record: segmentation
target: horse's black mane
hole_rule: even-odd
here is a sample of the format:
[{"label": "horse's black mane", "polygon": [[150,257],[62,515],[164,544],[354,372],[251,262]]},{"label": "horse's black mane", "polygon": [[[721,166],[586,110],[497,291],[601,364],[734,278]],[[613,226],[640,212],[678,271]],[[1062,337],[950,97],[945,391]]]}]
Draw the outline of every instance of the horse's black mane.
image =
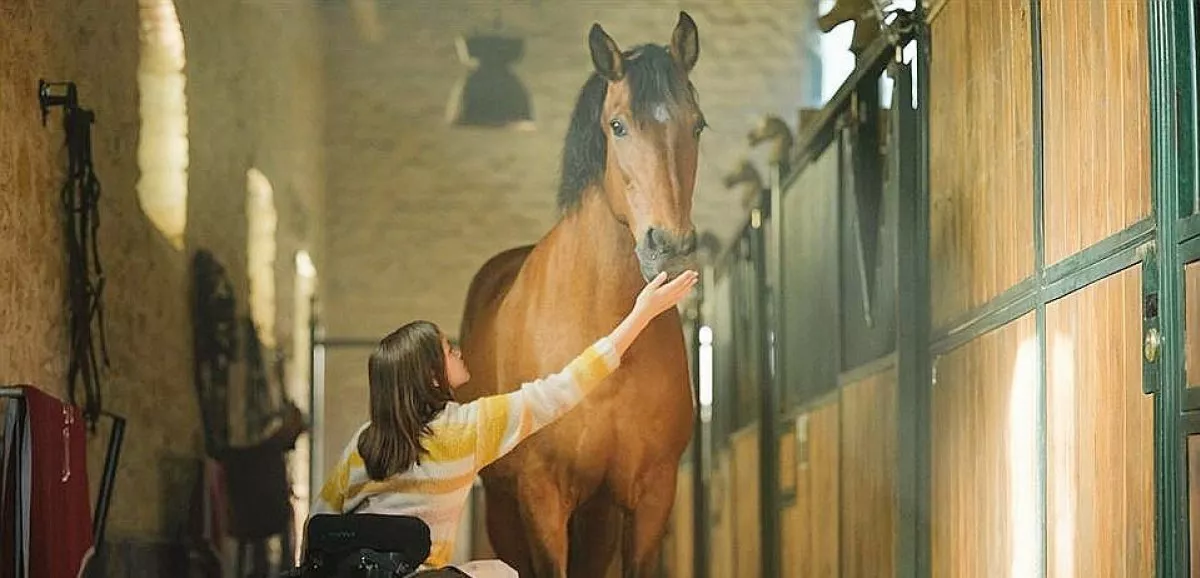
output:
[{"label": "horse's black mane", "polygon": [[[607,80],[594,72],[580,90],[567,133],[562,156],[561,177],[557,198],[559,210],[565,212],[580,206],[584,191],[603,176],[606,164],[606,142],[605,125],[600,119],[607,88]],[[673,110],[686,103],[693,103],[695,98],[694,87],[679,70],[666,47],[658,45],[640,45],[624,53],[625,80],[629,85],[632,98],[631,106],[635,122],[639,124],[650,121],[656,106],[662,104]]]}]

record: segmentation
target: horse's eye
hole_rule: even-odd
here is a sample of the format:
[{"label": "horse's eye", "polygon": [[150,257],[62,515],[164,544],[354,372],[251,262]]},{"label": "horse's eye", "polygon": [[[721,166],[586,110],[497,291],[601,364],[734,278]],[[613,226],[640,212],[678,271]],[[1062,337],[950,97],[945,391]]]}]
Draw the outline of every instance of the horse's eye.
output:
[{"label": "horse's eye", "polygon": [[698,138],[707,126],[706,120],[700,119],[702,120],[698,121],[694,128],[694,135]]},{"label": "horse's eye", "polygon": [[618,119],[614,119],[610,121],[610,126],[613,132],[614,136],[619,138],[627,135],[627,131],[623,123]]}]

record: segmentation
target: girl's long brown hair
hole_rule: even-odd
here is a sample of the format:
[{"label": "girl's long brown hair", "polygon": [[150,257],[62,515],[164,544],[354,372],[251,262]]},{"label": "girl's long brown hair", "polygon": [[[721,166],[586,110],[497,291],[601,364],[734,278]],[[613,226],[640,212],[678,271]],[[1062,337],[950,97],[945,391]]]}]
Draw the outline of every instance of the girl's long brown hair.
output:
[{"label": "girl's long brown hair", "polygon": [[452,397],[445,371],[445,362],[441,332],[435,324],[425,321],[415,321],[398,329],[384,338],[370,357],[368,363],[371,422],[358,440],[357,448],[371,479],[382,480],[420,463],[421,454],[426,452],[420,437],[431,432],[428,423],[443,410]]}]

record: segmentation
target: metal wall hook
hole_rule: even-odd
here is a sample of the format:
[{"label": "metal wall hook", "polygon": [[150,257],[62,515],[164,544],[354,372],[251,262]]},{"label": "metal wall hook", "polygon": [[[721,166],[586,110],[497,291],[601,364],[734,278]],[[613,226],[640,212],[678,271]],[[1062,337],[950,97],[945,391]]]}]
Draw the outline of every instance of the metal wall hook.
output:
[{"label": "metal wall hook", "polygon": [[68,110],[78,109],[78,92],[75,82],[50,82],[40,79],[38,90],[39,102],[42,118],[42,125],[46,126],[50,108],[60,106]]}]

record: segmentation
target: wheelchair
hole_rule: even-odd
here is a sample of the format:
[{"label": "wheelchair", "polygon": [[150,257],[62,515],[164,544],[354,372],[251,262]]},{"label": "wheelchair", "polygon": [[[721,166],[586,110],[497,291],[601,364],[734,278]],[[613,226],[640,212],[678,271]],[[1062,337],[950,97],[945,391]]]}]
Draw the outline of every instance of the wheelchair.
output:
[{"label": "wheelchair", "polygon": [[429,557],[431,546],[430,530],[424,522],[417,517],[373,514],[319,514],[311,518],[305,533],[305,545],[299,566],[282,574],[280,578],[442,578],[469,576],[462,571],[452,568],[419,571],[420,566]]}]

